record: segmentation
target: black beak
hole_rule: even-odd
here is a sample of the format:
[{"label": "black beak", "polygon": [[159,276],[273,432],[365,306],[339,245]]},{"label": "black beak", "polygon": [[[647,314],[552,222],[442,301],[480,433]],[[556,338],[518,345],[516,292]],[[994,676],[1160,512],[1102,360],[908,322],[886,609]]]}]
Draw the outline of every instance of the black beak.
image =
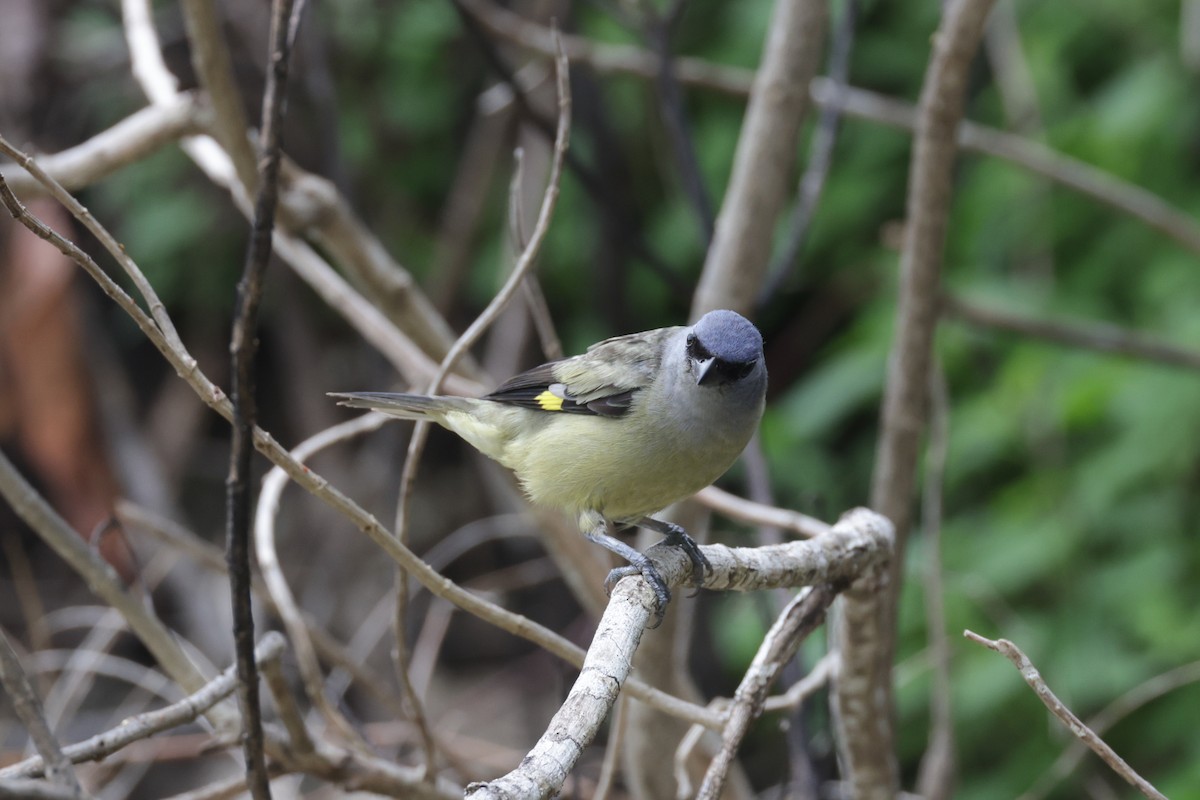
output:
[{"label": "black beak", "polygon": [[717,361],[713,357],[702,359],[693,359],[693,369],[696,379],[697,385],[705,385],[706,381],[716,377],[717,372],[712,369]]}]

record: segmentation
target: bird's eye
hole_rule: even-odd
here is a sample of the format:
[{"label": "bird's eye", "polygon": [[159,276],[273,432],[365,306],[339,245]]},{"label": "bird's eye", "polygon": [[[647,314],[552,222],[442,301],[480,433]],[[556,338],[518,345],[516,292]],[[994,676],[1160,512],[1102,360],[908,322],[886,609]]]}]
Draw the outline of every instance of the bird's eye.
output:
[{"label": "bird's eye", "polygon": [[688,354],[697,359],[706,359],[712,357],[708,350],[700,343],[697,337],[694,333],[689,333],[686,342]]}]

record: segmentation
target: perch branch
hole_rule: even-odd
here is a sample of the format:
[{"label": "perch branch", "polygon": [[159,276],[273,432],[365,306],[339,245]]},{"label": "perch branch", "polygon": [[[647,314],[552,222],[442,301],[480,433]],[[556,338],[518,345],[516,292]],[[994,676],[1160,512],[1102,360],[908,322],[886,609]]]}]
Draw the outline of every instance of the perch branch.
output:
[{"label": "perch branch", "polygon": [[[640,575],[619,580],[595,634],[578,679],[541,738],[517,768],[499,779],[469,786],[466,795],[474,800],[547,797],[559,790],[584,748],[592,741],[626,681],[638,643],[658,603],[648,583]],[[701,548],[714,567],[703,583],[705,588],[747,590],[756,588],[846,583],[886,563],[891,557],[892,530],[889,522],[866,508],[849,512],[826,534],[811,540],[761,548],[730,548],[719,544]],[[691,562],[678,548],[656,545],[646,553],[669,586],[693,585]]]}]

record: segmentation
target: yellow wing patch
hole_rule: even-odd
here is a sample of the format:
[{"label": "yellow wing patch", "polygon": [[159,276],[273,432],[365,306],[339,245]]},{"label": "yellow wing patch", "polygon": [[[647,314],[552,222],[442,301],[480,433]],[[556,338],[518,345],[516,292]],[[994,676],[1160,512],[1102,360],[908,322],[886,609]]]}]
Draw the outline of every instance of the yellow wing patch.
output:
[{"label": "yellow wing patch", "polygon": [[542,410],[551,411],[562,411],[563,407],[564,399],[556,395],[549,390],[545,390],[534,398]]}]

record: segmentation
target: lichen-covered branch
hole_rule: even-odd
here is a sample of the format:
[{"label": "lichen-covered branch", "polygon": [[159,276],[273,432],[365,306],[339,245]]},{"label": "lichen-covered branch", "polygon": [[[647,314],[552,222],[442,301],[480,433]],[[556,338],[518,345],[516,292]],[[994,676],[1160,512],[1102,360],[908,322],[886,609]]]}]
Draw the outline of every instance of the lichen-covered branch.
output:
[{"label": "lichen-covered branch", "polygon": [[[629,673],[635,651],[658,602],[645,579],[638,576],[621,579],[600,622],[577,681],[540,739],[516,769],[501,778],[467,787],[471,800],[510,800],[548,797],[558,791],[584,749],[593,739],[611,709]],[[827,533],[813,539],[765,548],[730,548],[716,544],[702,548],[714,569],[704,582],[705,588],[742,590],[824,584],[842,584],[857,579],[856,590],[863,593],[878,588],[872,576],[885,575],[892,556],[892,527],[887,520],[866,509],[856,509],[843,516]],[[664,579],[671,586],[691,585],[691,562],[676,548],[658,545],[646,552]]]}]

